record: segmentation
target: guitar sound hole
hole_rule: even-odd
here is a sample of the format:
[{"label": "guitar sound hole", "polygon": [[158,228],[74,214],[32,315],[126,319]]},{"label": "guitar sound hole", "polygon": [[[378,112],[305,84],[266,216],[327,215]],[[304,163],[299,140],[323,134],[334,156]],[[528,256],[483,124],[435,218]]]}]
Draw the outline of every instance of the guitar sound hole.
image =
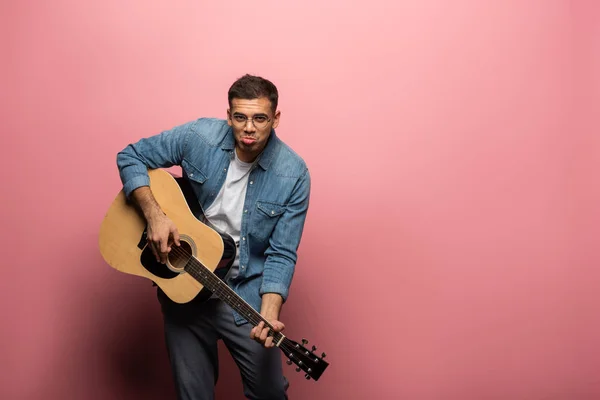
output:
[{"label": "guitar sound hole", "polygon": [[183,270],[185,266],[189,261],[192,257],[192,250],[191,245],[187,242],[180,239],[180,247],[173,246],[168,256],[168,260],[171,267],[176,270]]}]

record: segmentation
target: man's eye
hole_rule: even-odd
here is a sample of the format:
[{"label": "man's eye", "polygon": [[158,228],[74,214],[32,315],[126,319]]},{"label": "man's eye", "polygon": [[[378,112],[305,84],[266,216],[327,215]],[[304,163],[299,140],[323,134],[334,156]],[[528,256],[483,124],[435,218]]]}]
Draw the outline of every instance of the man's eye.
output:
[{"label": "man's eye", "polygon": [[241,122],[245,121],[247,117],[239,115],[235,115],[234,118],[236,121]]},{"label": "man's eye", "polygon": [[254,118],[257,122],[261,123],[266,121],[268,119],[264,116],[258,116]]}]

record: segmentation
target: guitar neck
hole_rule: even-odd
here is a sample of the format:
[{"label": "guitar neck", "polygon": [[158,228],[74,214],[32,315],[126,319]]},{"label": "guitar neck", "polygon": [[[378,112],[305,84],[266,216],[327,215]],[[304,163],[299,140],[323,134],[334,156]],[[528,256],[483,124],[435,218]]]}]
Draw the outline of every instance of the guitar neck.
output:
[{"label": "guitar neck", "polygon": [[[270,330],[268,335],[273,337],[273,342],[288,358],[287,362],[290,366],[294,362],[297,366],[296,371],[304,370],[306,373],[305,377],[308,379],[312,376],[316,381],[328,365],[323,359],[316,356],[309,350],[297,343],[292,341],[279,332],[275,332],[272,325],[247,303],[224,282],[198,260],[192,256],[185,266],[185,270],[197,280],[255,326],[262,321]],[[317,349],[313,345],[313,350]]]},{"label": "guitar neck", "polygon": [[211,271],[207,268],[198,260],[192,256],[185,267],[185,271],[187,272],[204,286],[219,297],[223,301],[247,320],[255,327],[262,321],[266,327],[271,328],[268,336],[273,336],[274,342],[277,346],[284,339],[284,335],[280,333],[273,331],[273,326],[259,313],[245,301],[230,287]]}]

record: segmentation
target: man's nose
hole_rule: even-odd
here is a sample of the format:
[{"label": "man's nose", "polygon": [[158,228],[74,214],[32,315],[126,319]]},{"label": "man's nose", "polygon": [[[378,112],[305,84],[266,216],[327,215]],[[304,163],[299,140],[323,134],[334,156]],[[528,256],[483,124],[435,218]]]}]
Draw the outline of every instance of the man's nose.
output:
[{"label": "man's nose", "polygon": [[256,131],[254,130],[256,129],[255,127],[252,119],[248,119],[246,122],[245,127],[245,131],[250,132]]}]

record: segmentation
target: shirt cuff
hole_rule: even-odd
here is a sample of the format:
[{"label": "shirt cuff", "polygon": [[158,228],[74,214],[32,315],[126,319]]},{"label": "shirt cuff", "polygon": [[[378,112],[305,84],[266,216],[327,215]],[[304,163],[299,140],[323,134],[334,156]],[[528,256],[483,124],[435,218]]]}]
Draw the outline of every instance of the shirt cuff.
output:
[{"label": "shirt cuff", "polygon": [[282,296],[284,303],[287,299],[289,290],[288,289],[285,285],[278,283],[263,283],[260,290],[260,295],[262,296],[263,294],[270,293],[276,293]]},{"label": "shirt cuff", "polygon": [[123,190],[127,198],[129,198],[132,192],[136,189],[143,186],[150,186],[150,180],[148,175],[139,175],[132,178],[126,182],[123,186]]}]

